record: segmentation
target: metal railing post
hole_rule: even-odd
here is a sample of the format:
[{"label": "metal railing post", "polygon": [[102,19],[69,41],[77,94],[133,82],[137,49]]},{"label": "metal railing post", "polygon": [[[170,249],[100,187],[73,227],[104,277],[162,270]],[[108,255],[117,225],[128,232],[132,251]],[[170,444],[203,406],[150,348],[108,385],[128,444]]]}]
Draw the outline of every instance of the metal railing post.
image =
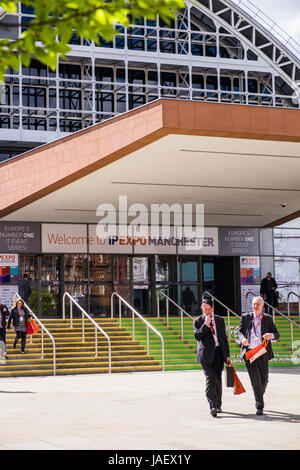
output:
[{"label": "metal railing post", "polygon": [[169,300],[170,299],[166,298],[166,314],[167,322],[167,326],[169,326]]},{"label": "metal railing post", "polygon": [[[83,342],[85,339],[85,331],[84,316],[88,318],[91,321],[95,328],[95,331],[98,330],[104,335],[107,340],[108,344],[108,371],[110,374],[112,370],[111,357],[111,341],[109,336],[90,316],[67,291],[63,295],[63,302],[65,302],[67,296],[70,300],[70,328],[72,328],[73,322],[73,310],[71,307],[73,304],[81,311],[82,315],[82,334]],[[95,337],[95,357],[98,357],[98,337],[96,332]]]},{"label": "metal railing post", "polygon": [[[114,296],[116,296],[119,300],[119,305],[120,307],[122,303],[132,312],[133,318],[133,335],[135,340],[135,324],[134,315],[135,315],[141,319],[145,324],[147,328],[147,353],[148,355],[150,351],[149,336],[149,328],[151,329],[160,337],[162,345],[162,370],[165,370],[165,348],[164,341],[163,337],[159,331],[155,328],[133,307],[122,297],[116,292],[113,292],[111,296],[111,302]],[[121,312],[121,307],[120,309],[120,314]],[[121,318],[120,316],[120,320],[121,322]]]},{"label": "metal railing post", "polygon": [[227,310],[227,314],[228,330],[228,335],[230,339],[231,337],[230,322],[230,312],[228,308]]},{"label": "metal railing post", "polygon": [[133,310],[132,313],[132,325],[133,337],[134,342],[135,340],[135,318]]},{"label": "metal railing post", "polygon": [[180,316],[181,314],[181,337],[182,341],[184,339],[184,335],[183,322],[183,312],[181,309],[180,313],[181,311]]},{"label": "metal railing post", "polygon": [[41,359],[44,359],[44,331],[42,328],[41,333]]},{"label": "metal railing post", "polygon": [[147,324],[146,328],[147,334],[147,353],[149,356],[150,352],[150,348],[149,333],[149,328]]},{"label": "metal railing post", "polygon": [[98,340],[97,333],[97,329],[95,326],[95,342],[96,348],[95,357],[98,357]]},{"label": "metal railing post", "polygon": [[[15,293],[13,298],[13,302],[15,302],[15,299],[19,299],[22,300],[25,306],[30,313],[40,326],[41,328],[41,359],[44,359],[44,331],[49,336],[52,342],[53,348],[53,375],[56,375],[56,348],[55,341],[53,337],[47,329],[39,319],[29,307],[25,301],[21,298],[19,294]],[[31,344],[32,342],[32,334],[31,336]]]},{"label": "metal railing post", "polygon": [[85,342],[85,330],[84,315],[82,311],[82,313],[82,342]]},{"label": "metal railing post", "polygon": [[73,328],[73,304],[71,301],[70,306],[70,326],[71,324],[70,328]]},{"label": "metal railing post", "polygon": [[111,298],[111,319],[113,319],[114,315],[114,304],[112,296]]},{"label": "metal railing post", "polygon": [[298,299],[298,306],[299,322],[300,325],[300,295],[294,292],[295,291],[290,291],[288,294],[287,298],[288,312],[288,316],[290,316],[290,300],[289,300],[291,295],[293,295],[297,297]]}]

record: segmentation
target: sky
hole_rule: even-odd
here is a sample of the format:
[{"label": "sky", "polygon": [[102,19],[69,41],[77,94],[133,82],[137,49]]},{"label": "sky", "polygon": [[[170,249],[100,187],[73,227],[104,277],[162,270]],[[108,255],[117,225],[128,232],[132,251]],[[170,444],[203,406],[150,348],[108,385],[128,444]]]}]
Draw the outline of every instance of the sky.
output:
[{"label": "sky", "polygon": [[300,43],[300,0],[251,0],[251,2],[264,12],[292,37]]}]

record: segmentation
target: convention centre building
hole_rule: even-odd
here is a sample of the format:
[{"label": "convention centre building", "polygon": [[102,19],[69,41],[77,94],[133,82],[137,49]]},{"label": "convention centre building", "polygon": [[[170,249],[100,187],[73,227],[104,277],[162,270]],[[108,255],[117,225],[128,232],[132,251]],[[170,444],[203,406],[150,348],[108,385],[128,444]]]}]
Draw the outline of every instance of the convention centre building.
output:
[{"label": "convention centre building", "polygon": [[[197,314],[204,291],[211,294],[236,313],[246,311],[246,292],[259,293],[261,281],[269,271],[278,283],[279,303],[286,303],[290,291],[300,294],[300,177],[300,45],[248,0],[186,0],[186,5],[172,22],[140,20],[126,28],[117,24],[118,34],[111,43],[101,40],[99,45],[80,39],[74,34],[67,61],[60,59],[55,73],[34,59],[28,67],[20,66],[19,72],[8,68],[1,91],[0,112],[0,297],[9,304],[23,274],[28,275],[39,299],[37,314],[41,315],[41,299],[44,291],[50,293],[55,302],[54,315],[61,315],[63,293],[68,292],[89,314],[110,317],[111,295],[115,291],[144,315],[156,315],[158,306],[163,313],[167,304],[158,305],[161,290],[191,315]],[[20,3],[17,15],[1,13],[0,36],[16,37],[35,12]],[[200,237],[187,236],[178,229],[186,208],[194,221],[199,207],[203,207],[203,231]],[[169,224],[169,231],[157,236],[122,232],[122,226],[138,216],[140,228],[150,228],[153,219],[160,231]],[[109,230],[108,216],[117,232],[104,238],[99,235],[99,224]],[[158,218],[166,211],[169,219]],[[220,303],[219,313],[226,313]]]}]

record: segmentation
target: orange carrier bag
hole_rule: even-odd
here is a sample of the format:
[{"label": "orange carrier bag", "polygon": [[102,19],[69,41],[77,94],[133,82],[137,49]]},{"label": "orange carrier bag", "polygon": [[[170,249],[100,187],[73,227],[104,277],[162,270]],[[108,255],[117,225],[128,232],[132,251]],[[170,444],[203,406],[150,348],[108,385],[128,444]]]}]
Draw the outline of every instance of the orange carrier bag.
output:
[{"label": "orange carrier bag", "polygon": [[234,395],[238,395],[246,392],[240,380],[237,375],[236,370],[231,361],[230,360],[229,365],[226,369],[227,377],[227,386],[229,387],[233,386],[233,391]]},{"label": "orange carrier bag", "polygon": [[246,359],[249,360],[250,364],[254,362],[257,358],[267,353],[267,348],[269,340],[264,340],[261,344],[254,348],[246,352],[245,355]]},{"label": "orange carrier bag", "polygon": [[[27,334],[33,335],[38,333],[40,329],[37,323],[34,319],[29,319],[27,323]],[[31,331],[31,332],[28,331],[32,330]]]}]

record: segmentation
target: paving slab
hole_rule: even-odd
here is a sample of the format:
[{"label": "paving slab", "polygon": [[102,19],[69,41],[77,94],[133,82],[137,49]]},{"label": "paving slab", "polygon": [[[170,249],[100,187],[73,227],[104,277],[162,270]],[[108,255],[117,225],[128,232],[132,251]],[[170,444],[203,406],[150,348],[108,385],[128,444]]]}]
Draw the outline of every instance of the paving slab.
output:
[{"label": "paving slab", "polygon": [[205,380],[203,371],[142,372],[134,373],[37,377],[2,378],[0,387],[1,405],[1,424],[4,431],[0,437],[0,450],[151,450],[247,450],[251,449],[266,450],[300,450],[300,368],[275,368],[270,370],[269,382],[265,398],[265,415],[256,417],[254,399],[247,371],[239,368],[238,375],[247,391],[244,395],[234,396],[232,388],[226,388],[223,380],[223,412],[215,418],[211,417],[205,395]]}]

